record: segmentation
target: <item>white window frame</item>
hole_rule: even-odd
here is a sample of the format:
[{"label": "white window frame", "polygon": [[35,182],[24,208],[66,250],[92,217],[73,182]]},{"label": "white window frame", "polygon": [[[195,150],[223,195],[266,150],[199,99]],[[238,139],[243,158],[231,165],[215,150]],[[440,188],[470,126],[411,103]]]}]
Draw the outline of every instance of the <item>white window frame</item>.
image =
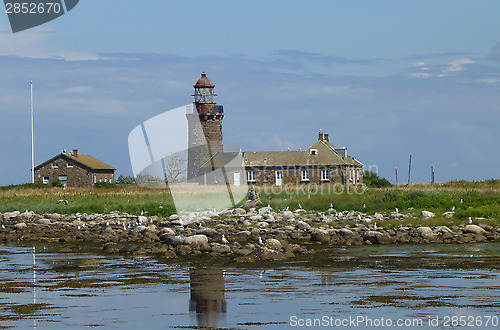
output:
[{"label": "white window frame", "polygon": [[50,177],[48,176],[44,176],[43,179],[43,184],[49,184],[50,182]]},{"label": "white window frame", "polygon": [[248,182],[256,182],[256,171],[255,171],[252,170],[247,172],[247,176]]},{"label": "white window frame", "polygon": [[310,149],[310,155],[317,155],[318,150],[316,149]]},{"label": "white window frame", "polygon": [[309,172],[309,170],[301,170],[301,182],[306,182],[310,181]]},{"label": "white window frame", "polygon": [[322,169],[321,172],[321,181],[330,181],[330,173],[329,169]]},{"label": "white window frame", "polygon": [[74,163],[67,163],[67,168],[73,168],[74,167]]},{"label": "white window frame", "polygon": [[56,169],[57,167],[58,169],[58,163],[53,163],[51,164],[52,168]]}]

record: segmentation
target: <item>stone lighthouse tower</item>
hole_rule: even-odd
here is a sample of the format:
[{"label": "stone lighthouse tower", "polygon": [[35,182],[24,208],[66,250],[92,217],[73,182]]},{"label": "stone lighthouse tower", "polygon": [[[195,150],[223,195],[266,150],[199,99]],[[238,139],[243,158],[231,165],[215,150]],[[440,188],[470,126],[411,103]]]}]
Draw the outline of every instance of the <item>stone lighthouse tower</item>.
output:
[{"label": "stone lighthouse tower", "polygon": [[194,104],[192,112],[186,114],[189,132],[188,141],[188,171],[187,176],[188,182],[196,182],[203,183],[203,178],[201,177],[200,168],[209,162],[215,154],[223,152],[222,126],[222,122],[224,115],[222,105],[216,105],[214,90],[214,86],[204,72],[201,77],[194,86]]}]

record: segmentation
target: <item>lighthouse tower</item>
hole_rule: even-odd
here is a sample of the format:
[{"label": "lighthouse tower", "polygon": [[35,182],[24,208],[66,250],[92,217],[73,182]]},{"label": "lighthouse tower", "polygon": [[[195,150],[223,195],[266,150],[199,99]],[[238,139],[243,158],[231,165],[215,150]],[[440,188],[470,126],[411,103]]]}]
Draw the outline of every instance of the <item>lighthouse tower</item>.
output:
[{"label": "lighthouse tower", "polygon": [[214,94],[214,85],[203,71],[201,78],[194,84],[194,105],[191,113],[186,114],[189,132],[188,141],[188,171],[187,176],[188,182],[197,182],[202,183],[203,181],[199,174],[200,168],[210,162],[214,155],[223,152],[222,125],[222,121],[224,116],[222,105],[216,105],[214,98],[217,94]]}]

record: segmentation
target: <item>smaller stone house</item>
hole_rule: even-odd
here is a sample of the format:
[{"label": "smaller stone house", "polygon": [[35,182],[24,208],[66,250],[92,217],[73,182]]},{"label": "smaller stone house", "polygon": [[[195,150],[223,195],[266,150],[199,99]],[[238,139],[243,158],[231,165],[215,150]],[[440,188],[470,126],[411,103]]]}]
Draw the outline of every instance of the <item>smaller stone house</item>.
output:
[{"label": "smaller stone house", "polygon": [[115,168],[100,161],[86,154],[79,154],[78,149],[74,149],[72,154],[64,151],[60,154],[35,167],[35,183],[49,184],[56,181],[67,187],[91,187],[100,182],[113,183]]}]

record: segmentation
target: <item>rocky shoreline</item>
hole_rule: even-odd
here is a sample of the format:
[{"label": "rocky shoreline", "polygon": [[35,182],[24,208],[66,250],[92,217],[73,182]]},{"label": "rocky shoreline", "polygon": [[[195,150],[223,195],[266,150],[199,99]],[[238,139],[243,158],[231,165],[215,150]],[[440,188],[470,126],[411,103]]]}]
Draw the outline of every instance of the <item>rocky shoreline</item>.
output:
[{"label": "rocky shoreline", "polygon": [[[377,213],[373,216],[358,212],[338,212],[332,208],[325,212],[311,212],[300,209],[293,211],[286,210],[274,212],[270,206],[257,209],[251,208],[248,212],[242,208],[208,211],[188,212],[166,218],[154,216],[125,214],[117,212],[106,214],[74,214],[70,215],[54,214],[36,214],[28,211],[22,212],[17,211],[0,214],[0,240],[4,243],[33,242],[60,243],[89,243],[109,254],[155,255],[166,258],[178,258],[189,256],[233,257],[236,262],[254,262],[260,260],[284,260],[302,254],[313,254],[316,246],[343,246],[385,244],[415,244],[500,242],[500,228],[482,224],[470,224],[450,227],[440,226],[399,227],[388,229],[377,226],[377,222],[382,223],[388,219],[403,219],[412,215],[395,213],[385,216]],[[424,211],[419,215],[423,223],[434,214]]]}]

